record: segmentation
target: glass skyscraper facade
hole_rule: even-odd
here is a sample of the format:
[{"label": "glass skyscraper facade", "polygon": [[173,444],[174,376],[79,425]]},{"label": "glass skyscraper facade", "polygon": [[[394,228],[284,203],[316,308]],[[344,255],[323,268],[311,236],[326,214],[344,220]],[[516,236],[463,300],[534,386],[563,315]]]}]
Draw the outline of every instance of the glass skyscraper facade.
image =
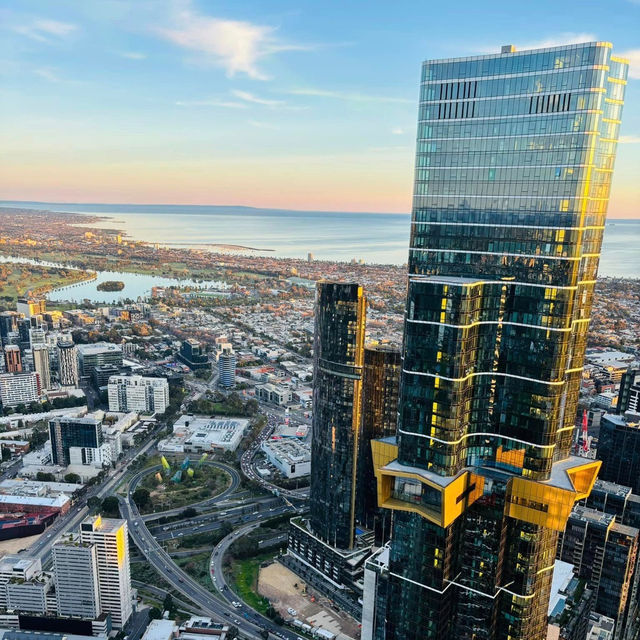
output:
[{"label": "glass skyscraper facade", "polygon": [[335,548],[347,550],[354,546],[358,436],[360,424],[360,401],[365,331],[366,303],[361,286],[352,283],[318,282],[316,292],[314,344],[314,386],[312,440],[312,467],[310,497],[310,527],[316,537]]},{"label": "glass skyscraper facade", "polygon": [[588,496],[600,463],[570,456],[584,352],[618,136],[628,65],[614,56],[610,43],[598,42],[518,52],[505,46],[500,54],[425,62],[422,69],[415,180],[397,437],[372,442],[379,505],[393,510],[386,622],[375,629],[375,638],[394,639],[540,640],[546,637],[547,606],[558,537],[576,500]]},{"label": "glass skyscraper facade", "polygon": [[380,546],[389,540],[391,520],[391,514],[388,510],[378,508],[377,496],[370,441],[374,439],[387,437],[396,435],[397,423],[399,382],[401,366],[401,355],[398,348],[389,344],[372,344],[365,346],[362,379],[362,390],[358,461],[356,520],[359,525],[374,532],[376,545]]}]

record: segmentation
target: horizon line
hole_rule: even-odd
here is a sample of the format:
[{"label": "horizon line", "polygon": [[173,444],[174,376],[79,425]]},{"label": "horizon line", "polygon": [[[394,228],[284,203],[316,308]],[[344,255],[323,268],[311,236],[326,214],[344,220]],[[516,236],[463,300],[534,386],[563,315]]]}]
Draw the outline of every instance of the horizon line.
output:
[{"label": "horizon line", "polygon": [[[342,213],[361,215],[383,215],[412,216],[412,211],[400,212],[337,210],[293,209],[269,207],[259,207],[247,205],[229,204],[224,205],[216,204],[195,204],[173,203],[139,203],[117,202],[69,202],[18,200],[0,200],[0,205],[9,208],[18,208],[8,203],[39,205],[100,206],[102,207],[117,206],[148,207],[169,207],[214,208],[243,209],[256,211],[277,212],[337,214]],[[640,221],[640,217],[625,217],[619,218],[607,216],[606,220],[624,221],[625,220]],[[113,212],[117,213],[128,213],[126,212]],[[69,213],[79,213],[70,211]]]}]

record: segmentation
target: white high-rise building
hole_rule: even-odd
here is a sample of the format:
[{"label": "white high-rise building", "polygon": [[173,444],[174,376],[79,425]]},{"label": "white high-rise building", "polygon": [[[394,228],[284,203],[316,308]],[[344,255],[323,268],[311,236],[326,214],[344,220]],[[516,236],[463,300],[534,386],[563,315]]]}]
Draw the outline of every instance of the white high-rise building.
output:
[{"label": "white high-rise building", "polygon": [[59,381],[62,386],[66,386],[77,387],[79,382],[78,365],[78,359],[76,347],[72,342],[64,340],[59,340],[57,345],[58,353],[58,361]]},{"label": "white high-rise building", "polygon": [[42,568],[40,559],[16,554],[14,555],[5,555],[0,561],[0,608],[7,609],[7,602],[6,585],[13,579],[19,579],[23,581],[31,580],[35,576],[40,573]]},{"label": "white high-rise building", "polygon": [[92,619],[97,618],[101,614],[98,575],[98,560],[96,543],[82,542],[77,534],[69,534],[58,540],[52,547],[55,578],[58,615],[63,616],[76,616]]},{"label": "white high-rise building", "polygon": [[41,389],[40,378],[38,374],[34,372],[32,373],[6,373],[0,375],[0,401],[3,406],[14,407],[20,404],[26,404],[39,401]]},{"label": "white high-rise building", "polygon": [[101,611],[111,614],[113,626],[117,628],[122,628],[132,615],[132,596],[129,557],[128,542],[128,528],[125,520],[103,518],[99,515],[87,518],[80,525],[80,542],[95,545],[97,553],[99,600]]},{"label": "white high-rise building", "polygon": [[169,403],[169,388],[167,380],[163,378],[145,377],[137,375],[129,376],[110,376],[108,386],[109,410],[116,412],[125,412],[130,411],[164,413]]},{"label": "white high-rise building", "polygon": [[34,370],[40,377],[41,388],[47,390],[51,388],[50,359],[49,350],[45,344],[37,344],[32,347],[32,354]]}]

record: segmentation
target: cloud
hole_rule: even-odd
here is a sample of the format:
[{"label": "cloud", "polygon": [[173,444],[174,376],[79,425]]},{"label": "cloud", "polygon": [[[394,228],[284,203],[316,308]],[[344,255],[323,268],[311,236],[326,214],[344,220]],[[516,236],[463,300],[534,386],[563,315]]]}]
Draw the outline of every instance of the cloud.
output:
[{"label": "cloud", "polygon": [[404,135],[405,132],[404,129],[403,129],[399,127],[394,127],[393,129],[392,127],[391,133],[394,135]]},{"label": "cloud", "polygon": [[283,43],[275,37],[275,28],[243,21],[224,19],[202,15],[195,12],[187,1],[183,9],[174,16],[175,24],[167,28],[157,28],[156,32],[162,37],[180,47],[202,54],[204,62],[223,68],[229,77],[243,73],[254,79],[267,80],[268,76],[258,68],[258,63],[268,56],[286,51],[301,50],[310,50],[307,46]]},{"label": "cloud", "polygon": [[259,97],[249,92],[238,90],[233,90],[232,94],[238,98],[247,102],[253,103],[266,106],[273,107],[284,105],[284,101],[278,100],[268,99]]},{"label": "cloud", "polygon": [[207,99],[203,100],[179,101],[175,103],[177,106],[190,107],[217,107],[233,109],[245,109],[248,107],[245,103],[234,101],[219,99]]},{"label": "cloud", "polygon": [[61,82],[61,79],[56,72],[56,71],[48,67],[40,68],[34,70],[35,74],[48,81],[48,82],[57,83]]},{"label": "cloud", "polygon": [[78,29],[76,25],[48,19],[37,19],[29,24],[23,25],[18,25],[13,28],[14,31],[31,39],[42,42],[51,42],[55,39],[64,39]]},{"label": "cloud", "polygon": [[629,77],[633,79],[640,79],[640,48],[626,51],[619,54],[615,51],[615,55],[629,60]]},{"label": "cloud", "polygon": [[622,144],[640,144],[640,135],[622,135],[619,139],[619,143]]},{"label": "cloud", "polygon": [[249,124],[254,127],[263,129],[272,130],[277,130],[280,128],[270,123],[259,121],[253,120],[249,120],[248,123]]},{"label": "cloud", "polygon": [[357,102],[384,103],[405,103],[414,104],[414,100],[389,96],[368,95],[355,92],[349,92],[335,91],[311,88],[299,88],[287,91],[289,94],[315,97],[319,97]]},{"label": "cloud", "polygon": [[143,60],[147,58],[147,55],[143,53],[137,52],[120,52],[119,55],[124,58],[134,60]]}]

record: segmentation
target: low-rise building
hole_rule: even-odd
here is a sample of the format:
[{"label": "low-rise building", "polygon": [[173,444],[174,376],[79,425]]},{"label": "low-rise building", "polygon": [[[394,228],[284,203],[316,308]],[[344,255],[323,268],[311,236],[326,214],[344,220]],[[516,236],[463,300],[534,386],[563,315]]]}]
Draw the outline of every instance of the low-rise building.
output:
[{"label": "low-rise building", "polygon": [[173,435],[159,442],[158,447],[159,451],[171,453],[199,453],[220,450],[235,451],[238,446],[249,423],[249,419],[232,417],[228,418],[211,418],[203,416],[183,415],[173,424]]},{"label": "low-rise building", "polygon": [[292,392],[290,388],[269,383],[256,387],[256,395],[258,399],[278,406],[285,406],[292,402]]},{"label": "low-rise building", "polygon": [[300,442],[294,439],[288,439],[286,440],[270,440],[262,443],[262,449],[270,463],[274,465],[286,478],[296,478],[309,475],[311,471],[311,453],[309,445]]}]

